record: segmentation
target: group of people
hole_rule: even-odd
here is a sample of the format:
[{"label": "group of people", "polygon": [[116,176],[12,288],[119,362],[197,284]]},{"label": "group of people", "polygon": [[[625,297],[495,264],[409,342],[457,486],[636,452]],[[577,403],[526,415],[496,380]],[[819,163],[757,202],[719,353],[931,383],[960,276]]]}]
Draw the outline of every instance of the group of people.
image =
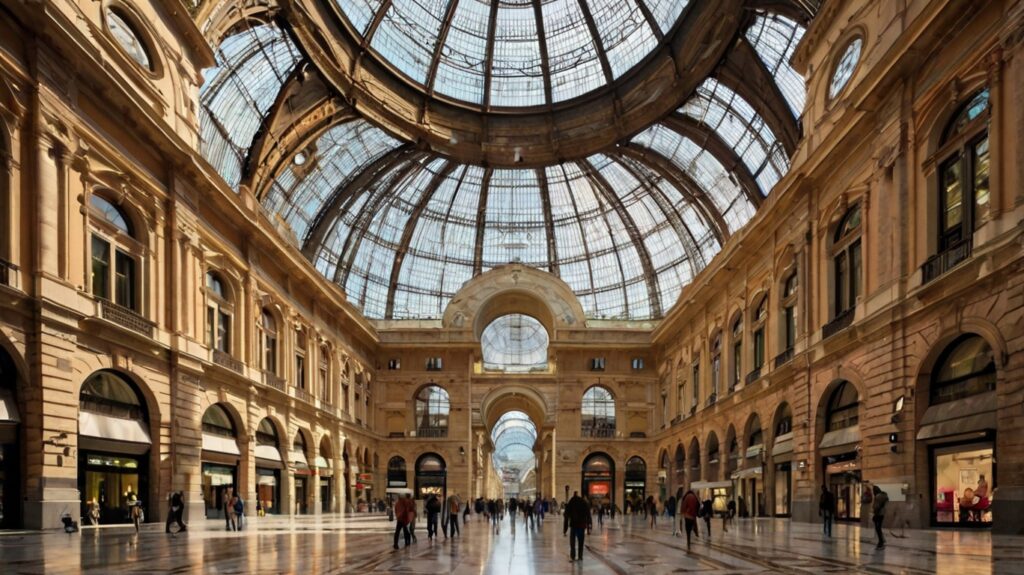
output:
[{"label": "group of people", "polygon": [[[461,535],[459,524],[460,511],[468,516],[469,510],[468,504],[464,505],[457,494],[450,495],[443,500],[435,494],[430,494],[424,502],[423,506],[427,519],[427,528],[428,540],[437,537],[437,528],[440,521],[442,532],[445,538]],[[417,540],[415,533],[415,524],[418,513],[416,503],[410,492],[398,499],[394,502],[394,518],[396,522],[394,537],[393,548],[398,550],[400,536],[404,537],[406,548]]]},{"label": "group of people", "polygon": [[[872,485],[869,495],[865,493],[865,503],[871,503],[872,517],[877,540],[876,549],[885,549],[886,541],[882,527],[885,519],[889,499],[888,494],[877,485]],[[819,515],[823,521],[823,534],[828,538],[832,538],[832,528],[837,512],[837,503],[835,495],[830,491],[826,485],[822,485],[819,501]]]}]

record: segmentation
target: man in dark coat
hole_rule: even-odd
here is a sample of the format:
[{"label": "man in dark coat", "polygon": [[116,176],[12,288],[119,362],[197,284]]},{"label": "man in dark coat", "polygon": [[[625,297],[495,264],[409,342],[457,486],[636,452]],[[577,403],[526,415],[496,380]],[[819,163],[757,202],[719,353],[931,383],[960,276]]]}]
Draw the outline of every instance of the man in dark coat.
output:
[{"label": "man in dark coat", "polygon": [[573,496],[566,506],[564,515],[563,528],[563,534],[567,533],[571,528],[572,532],[570,539],[570,561],[582,561],[583,553],[585,532],[590,529],[592,524],[590,507],[586,500],[580,497],[578,492],[574,492]]},{"label": "man in dark coat", "polygon": [[819,514],[823,519],[823,530],[826,537],[832,538],[832,529],[833,519],[836,513],[836,500],[834,494],[828,490],[827,486],[821,485],[821,494],[819,502]]},{"label": "man in dark coat", "polygon": [[691,543],[691,532],[697,533],[698,538],[700,533],[697,530],[697,517],[700,507],[700,502],[698,497],[692,490],[688,490],[683,497],[680,509],[684,522],[688,549]]},{"label": "man in dark coat", "polygon": [[416,513],[415,503],[411,498],[411,494],[406,494],[406,496],[397,500],[394,509],[396,521],[396,527],[394,535],[393,549],[398,549],[399,536],[401,532],[404,536],[405,546],[408,547],[411,543],[411,535],[408,527],[415,517]]}]

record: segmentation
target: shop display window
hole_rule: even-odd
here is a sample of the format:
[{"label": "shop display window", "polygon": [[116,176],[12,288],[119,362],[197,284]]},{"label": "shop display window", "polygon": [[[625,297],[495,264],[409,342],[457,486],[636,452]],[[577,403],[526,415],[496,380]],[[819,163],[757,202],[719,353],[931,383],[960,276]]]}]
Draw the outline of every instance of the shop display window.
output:
[{"label": "shop display window", "polygon": [[995,472],[993,443],[977,443],[973,444],[935,448],[933,452],[934,480],[935,497],[934,502],[934,520],[936,524],[987,526],[993,522],[992,503],[995,486]]}]

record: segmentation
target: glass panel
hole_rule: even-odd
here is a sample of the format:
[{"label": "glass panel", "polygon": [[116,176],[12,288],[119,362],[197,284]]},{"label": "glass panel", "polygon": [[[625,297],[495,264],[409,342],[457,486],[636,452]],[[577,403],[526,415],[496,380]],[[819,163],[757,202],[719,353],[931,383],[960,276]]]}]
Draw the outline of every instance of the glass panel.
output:
[{"label": "glass panel", "polygon": [[145,45],[142,41],[139,34],[126,18],[116,10],[109,7],[105,11],[108,29],[115,40],[120,46],[134,61],[147,70],[151,70],[152,66],[150,58]]},{"label": "glass panel", "polygon": [[944,447],[935,449],[933,484],[936,490],[933,507],[935,523],[942,524],[981,525],[991,524],[993,520],[992,503],[992,494],[997,486],[994,466],[995,462],[993,446],[990,442],[970,445]]},{"label": "glass panel", "polygon": [[527,372],[546,369],[547,365],[548,334],[545,327],[538,321],[532,317],[520,314],[511,314],[497,318],[484,329],[481,339],[484,369],[512,372]]},{"label": "glass panel", "polygon": [[130,309],[136,309],[135,266],[135,260],[128,255],[118,250],[115,254],[115,303]]},{"label": "glass panel", "polygon": [[948,231],[961,225],[963,216],[962,208],[961,165],[959,155],[945,163],[942,170],[942,204],[943,212],[942,216],[943,230]]},{"label": "glass panel", "polygon": [[424,83],[442,24],[441,19],[446,12],[448,0],[411,0],[403,2],[391,2],[384,16],[372,37],[370,45],[391,65],[417,83]]},{"label": "glass panel", "polygon": [[828,95],[830,100],[835,98],[845,87],[851,78],[859,62],[860,57],[863,44],[863,38],[857,37],[848,44],[842,56],[836,66],[830,82]]},{"label": "glass panel", "polygon": [[989,176],[990,170],[989,147],[989,141],[987,134],[972,146],[972,156],[974,203],[974,222],[975,228],[979,228],[989,219],[990,201],[990,191]]},{"label": "glass panel", "polygon": [[806,97],[805,79],[791,67],[789,63],[805,31],[798,23],[783,16],[775,14],[759,15],[746,33],[746,37],[755,50],[770,74],[775,80],[794,116],[799,118],[802,114]]},{"label": "glass panel", "polygon": [[109,286],[110,278],[110,244],[98,236],[93,235],[91,242],[92,263],[91,267],[92,291],[93,295],[99,298],[106,299],[110,299],[110,290]]},{"label": "glass panel", "polygon": [[418,431],[424,433],[434,430],[446,430],[448,426],[448,418],[450,410],[449,396],[446,390],[438,386],[427,386],[420,390],[416,398],[416,423]]},{"label": "glass panel", "polygon": [[128,235],[132,236],[132,229],[129,221],[120,209],[104,198],[93,193],[90,197],[90,205],[99,212],[103,219]]},{"label": "glass panel", "polygon": [[944,141],[963,132],[964,128],[974,120],[983,115],[989,109],[990,94],[989,89],[985,88],[976,94],[962,106],[946,128],[943,140]]},{"label": "glass panel", "polygon": [[616,428],[615,409],[615,401],[610,391],[603,387],[595,386],[588,389],[583,396],[581,410],[582,432],[583,436],[595,436],[612,437]]}]

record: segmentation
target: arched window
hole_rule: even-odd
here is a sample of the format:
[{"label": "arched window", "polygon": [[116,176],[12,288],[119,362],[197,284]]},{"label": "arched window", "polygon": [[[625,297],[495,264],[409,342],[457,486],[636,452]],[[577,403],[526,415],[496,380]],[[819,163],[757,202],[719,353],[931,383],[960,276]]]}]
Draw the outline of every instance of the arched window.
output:
[{"label": "arched window", "polygon": [[707,441],[708,457],[708,464],[713,465],[718,464],[720,460],[720,448],[719,441],[716,434],[713,431],[709,436]]},{"label": "arched window", "polygon": [[638,501],[643,500],[646,496],[646,464],[644,460],[638,456],[632,456],[626,462],[624,479],[625,485],[625,496],[627,500],[633,500]]},{"label": "arched window", "polygon": [[753,368],[756,373],[753,380],[760,376],[760,371],[764,364],[766,351],[766,343],[765,332],[767,317],[768,295],[764,293],[756,306],[755,306],[752,320],[753,340],[752,359],[753,357]]},{"label": "arched window", "polygon": [[783,285],[781,305],[783,313],[783,323],[782,328],[783,334],[784,352],[791,353],[795,345],[795,341],[797,336],[797,325],[796,321],[797,307],[798,273],[794,269],[786,278]]},{"label": "arched window", "polygon": [[845,214],[836,228],[833,238],[832,250],[834,290],[833,297],[833,318],[838,318],[853,310],[861,288],[862,262],[861,257],[861,212],[859,204],[855,204]]},{"label": "arched window", "polygon": [[683,486],[685,475],[685,452],[681,444],[678,444],[674,456],[674,463],[675,483],[678,488],[684,487]]},{"label": "arched window", "polygon": [[402,488],[407,487],[407,467],[405,459],[399,456],[392,456],[388,463],[387,477],[388,487]]},{"label": "arched window", "polygon": [[438,454],[429,453],[420,456],[416,463],[415,488],[416,492],[414,496],[419,499],[425,498],[429,495],[445,496],[446,463]]},{"label": "arched window", "polygon": [[204,413],[202,420],[202,428],[203,432],[225,437],[235,438],[236,434],[234,423],[224,407],[218,404],[213,404]]},{"label": "arched window", "polygon": [[130,219],[116,206],[100,195],[92,194],[90,198],[91,246],[90,271],[92,292],[95,297],[137,312],[140,306],[138,294],[141,290],[137,270],[141,252],[140,247],[133,237],[133,229]]},{"label": "arched window", "polygon": [[731,326],[732,346],[732,350],[731,367],[729,388],[730,394],[738,386],[742,379],[743,334],[743,317],[742,313],[738,313]]},{"label": "arched window", "polygon": [[776,417],[775,428],[775,438],[790,433],[792,430],[792,414],[791,409],[788,404],[784,404]]},{"label": "arched window", "polygon": [[711,369],[711,387],[710,394],[708,398],[708,405],[713,405],[717,400],[720,391],[722,336],[721,331],[718,331],[713,337],[710,345]]},{"label": "arched window", "polygon": [[[269,447],[276,452],[279,448],[278,436],[276,428],[269,418],[265,418],[260,421],[256,434],[257,452],[256,457],[264,457],[260,452],[259,446]],[[280,460],[280,453],[268,454],[271,456],[266,459],[275,459]]]},{"label": "arched window", "polygon": [[422,388],[416,396],[415,405],[417,428],[417,436],[422,437],[447,437],[450,407],[449,396],[446,390],[437,385],[429,385]]},{"label": "arched window", "polygon": [[940,151],[943,158],[939,168],[939,250],[943,252],[954,249],[971,239],[974,230],[986,221],[989,215],[990,185],[989,179],[990,165],[988,125],[990,119],[989,100],[989,89],[985,88],[977,92],[960,107],[945,128]]},{"label": "arched window", "polygon": [[148,416],[142,399],[136,388],[118,374],[108,371],[99,371],[88,378],[83,384],[80,391],[79,402],[80,410],[119,419],[147,421]]},{"label": "arched window", "polygon": [[582,426],[581,433],[583,437],[614,437],[616,428],[615,405],[614,398],[609,390],[601,386],[594,386],[586,390],[582,398],[581,415],[581,422]]},{"label": "arched window", "polygon": [[615,468],[614,461],[604,453],[593,453],[584,460],[582,467],[582,484],[583,496],[593,504],[603,505],[610,502],[615,492]]},{"label": "arched window", "polygon": [[227,354],[231,354],[231,330],[233,310],[227,290],[220,276],[214,272],[207,272],[206,277],[207,311],[207,345],[213,349]]},{"label": "arched window", "polygon": [[319,347],[319,358],[317,387],[314,391],[315,395],[320,398],[323,403],[329,405],[333,405],[333,396],[330,384],[330,348],[322,343]]},{"label": "arched window", "polygon": [[948,346],[939,359],[937,366],[933,373],[930,389],[930,401],[932,405],[948,402],[995,390],[996,380],[996,368],[993,350],[981,336],[968,334],[960,337]]},{"label": "arched window", "polygon": [[701,479],[701,459],[700,446],[696,437],[691,442],[689,449],[690,459],[690,465],[691,473],[690,477],[691,481],[696,481]]},{"label": "arched window", "polygon": [[264,308],[261,313],[260,331],[261,333],[261,355],[262,369],[266,372],[274,375],[278,375],[278,331],[275,319],[268,309]]},{"label": "arched window", "polygon": [[105,16],[107,27],[112,37],[127,55],[140,66],[149,71],[154,68],[146,45],[130,19],[119,10],[108,6],[105,11]]},{"label": "arched window", "polygon": [[831,394],[827,408],[826,421],[826,431],[835,431],[857,425],[859,420],[859,396],[855,387],[849,381],[842,381]]},{"label": "arched window", "polygon": [[549,339],[547,329],[535,318],[521,314],[509,314],[496,319],[485,328],[481,336],[484,369],[523,373],[534,371],[541,371],[547,368]]},{"label": "arched window", "polygon": [[296,469],[308,469],[308,456],[307,442],[304,433],[299,430],[296,434],[292,444],[291,453],[292,462]]}]

